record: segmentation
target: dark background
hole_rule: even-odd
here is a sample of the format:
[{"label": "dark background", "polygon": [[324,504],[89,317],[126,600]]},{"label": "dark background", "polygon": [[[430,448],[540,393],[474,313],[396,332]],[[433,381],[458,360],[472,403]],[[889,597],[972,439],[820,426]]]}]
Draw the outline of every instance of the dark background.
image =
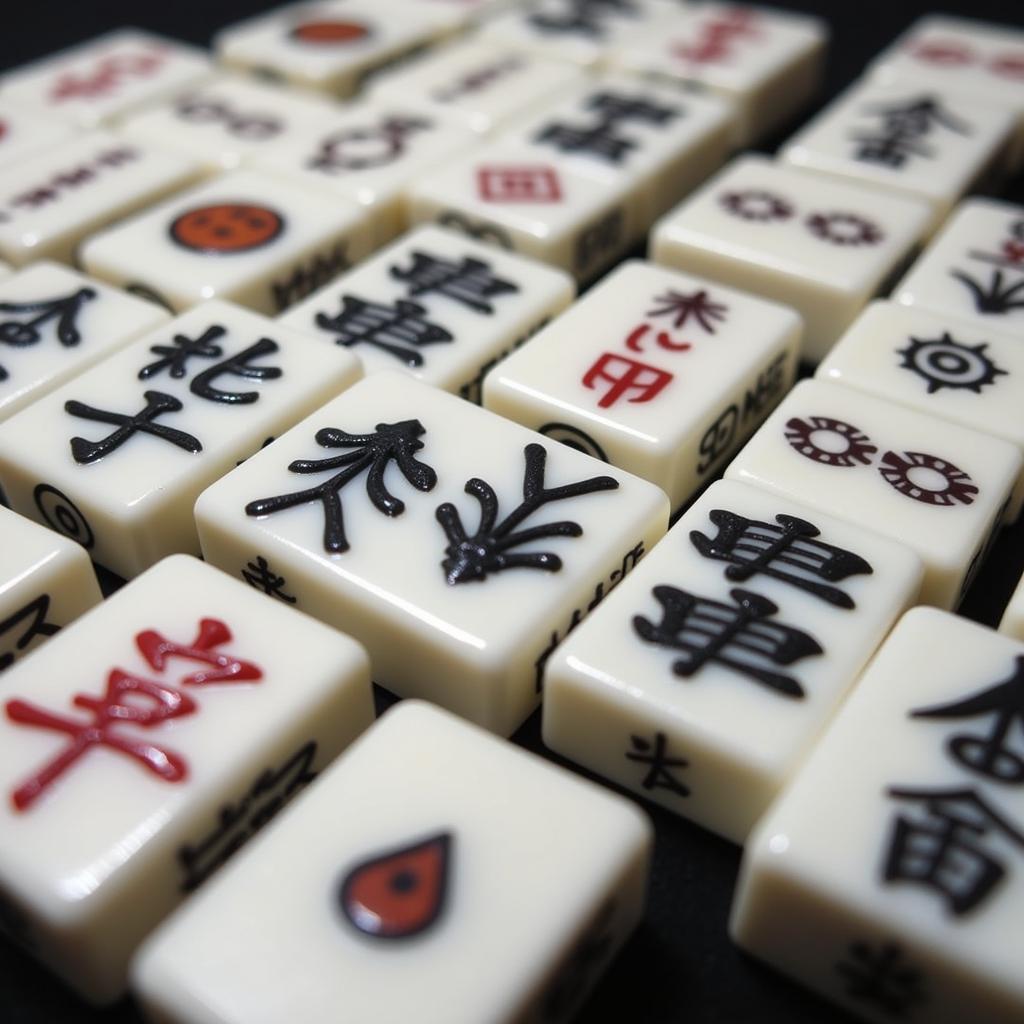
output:
[{"label": "dark background", "polygon": [[[741,1024],[819,1024],[828,1020],[843,1024],[853,1019],[742,954],[728,940],[726,924],[740,857],[739,848],[653,805],[646,805],[656,825],[656,843],[648,909],[640,928],[610,968],[577,1019],[582,1024]],[[0,69],[6,70],[118,26],[134,25],[204,46],[219,28],[276,4],[223,0],[190,0],[142,5],[124,0],[56,3],[4,0],[0,26]],[[832,41],[820,106],[859,75],[868,62],[920,15],[933,12],[929,3],[873,0],[837,0],[833,3],[773,3],[776,7],[818,14],[831,23]],[[140,1016],[129,1000],[103,1012],[89,1009],[57,981],[0,938],[0,1024],[139,1024]],[[961,609],[963,615],[994,626],[1024,568],[1024,519],[1003,532]],[[1024,9],[1018,0],[975,0],[943,7],[942,11],[1024,27]],[[513,740],[561,764],[540,742],[539,715],[534,715]],[[1024,204],[1024,174],[1002,191],[1003,196]],[[762,148],[770,151],[796,128],[793,124]],[[338,1020],[344,1020],[344,1006],[338,1006]],[[379,693],[381,707],[390,701]]]}]

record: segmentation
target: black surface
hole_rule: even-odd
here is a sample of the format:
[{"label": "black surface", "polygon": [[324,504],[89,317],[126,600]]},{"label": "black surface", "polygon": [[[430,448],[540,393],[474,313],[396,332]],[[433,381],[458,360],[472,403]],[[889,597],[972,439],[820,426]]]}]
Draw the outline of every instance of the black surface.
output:
[{"label": "black surface", "polygon": [[[737,951],[727,939],[726,924],[740,856],[739,848],[652,805],[646,805],[656,826],[654,868],[646,918],[577,1018],[580,1024],[709,1024],[749,1022],[760,1024],[842,1024],[853,1019]],[[185,0],[160,6],[118,2],[60,4],[5,0],[0,25],[0,68],[7,69],[115,27],[132,24],[199,44],[206,44],[216,29],[274,4]],[[836,3],[778,3],[774,6],[824,15],[832,26],[833,37],[825,87],[819,98],[819,106],[859,75],[869,60],[920,15],[931,12],[927,4],[840,0]],[[129,1000],[103,1012],[90,1009],[16,949],[0,939],[0,1024],[139,1024],[141,1018]],[[995,625],[1024,566],[1024,520],[1002,534],[960,611],[962,615]],[[979,0],[945,6],[942,11],[1024,27],[1024,10],[1018,0]],[[561,764],[567,764],[544,749],[540,739],[539,716],[535,714],[515,736],[514,741]],[[1024,176],[1000,194],[1024,203]],[[782,132],[773,143],[788,137],[795,125]],[[345,1020],[343,1007],[339,1007],[338,1022]]]}]

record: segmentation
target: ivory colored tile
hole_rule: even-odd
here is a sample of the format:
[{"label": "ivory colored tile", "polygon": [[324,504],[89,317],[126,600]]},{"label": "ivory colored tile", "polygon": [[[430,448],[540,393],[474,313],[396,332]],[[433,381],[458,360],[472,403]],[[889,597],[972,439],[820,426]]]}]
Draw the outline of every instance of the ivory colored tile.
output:
[{"label": "ivory colored tile", "polygon": [[0,414],[0,422],[141,335],[170,319],[164,310],[62,266],[46,262],[35,263],[0,281]]},{"label": "ivory colored tile", "polygon": [[805,172],[755,155],[737,159],[657,223],[651,234],[651,258],[658,263],[695,273],[796,308],[806,320],[804,358],[819,362],[866,305],[908,259],[931,219],[930,209],[924,202]]},{"label": "ivory colored tile", "polygon": [[926,565],[921,601],[947,608],[957,605],[1007,512],[1022,463],[1020,450],[1012,444],[836,384],[816,380],[799,383],[725,471],[727,478],[757,486],[884,534],[916,551]]},{"label": "ivory colored tile", "polygon": [[0,673],[101,600],[100,589],[87,554],[73,542],[5,508],[0,507]]},{"label": "ivory colored tile", "polygon": [[[322,1024],[340,1019],[456,1024],[507,1023],[524,1020],[567,1021],[641,917],[653,830],[645,817],[628,802],[424,704],[412,701],[392,709],[221,876],[147,942],[133,969],[134,987],[152,1018],[177,1024],[199,1020],[221,1024],[276,1024],[285,1019]],[[412,879],[416,892],[399,891],[394,880]]]},{"label": "ivory colored tile", "polygon": [[791,387],[796,374],[802,322],[794,311],[695,277],[632,260],[613,271],[523,347],[494,369],[484,382],[484,404],[489,409],[651,481],[667,493],[673,508],[679,508],[719,470]]},{"label": "ivory colored tile", "polygon": [[967,1020],[1012,1024],[1024,1015],[1024,988],[1014,936],[1024,905],[1024,787],[1024,763],[1013,731],[1024,674],[1024,646],[967,620],[930,609],[915,609],[902,618],[803,769],[757,827],[746,850],[731,921],[732,936],[745,949],[867,1021],[926,1020],[931,1024],[959,1024]]},{"label": "ivory colored tile", "polygon": [[1019,339],[1024,339],[1024,207],[994,200],[974,198],[962,202],[934,240],[894,289],[893,298],[899,303],[970,319],[981,325],[1013,333]]},{"label": "ivory colored tile", "polygon": [[320,290],[281,317],[282,324],[348,348],[358,356],[368,374],[378,370],[403,368],[420,380],[479,403],[484,375],[501,359],[569,305],[575,296],[575,283],[566,273],[522,257],[490,248],[459,233],[424,224]]},{"label": "ivory colored tile", "polygon": [[620,587],[559,648],[544,671],[543,729],[546,746],[607,779],[740,843],[811,750],[816,739],[893,623],[916,598],[922,575],[921,561],[906,547],[767,492],[721,480],[710,487]]},{"label": "ivory colored tile", "polygon": [[199,553],[191,509],[201,490],[362,375],[357,361],[349,352],[320,346],[303,335],[231,304],[211,301],[136,340],[0,425],[0,481],[13,508],[76,539],[98,563],[125,577],[134,576],[163,557],[176,552]]},{"label": "ivory colored tile", "polygon": [[311,193],[305,187],[255,171],[244,170],[221,176],[151,208],[87,240],[80,257],[90,274],[153,298],[177,312],[211,298],[228,299],[262,313],[277,314],[364,257],[372,246],[372,226],[356,204]]},{"label": "ivory colored tile", "polygon": [[71,137],[77,132],[75,126],[57,118],[40,115],[38,111],[30,107],[0,99],[0,167],[6,167],[34,153]]},{"label": "ivory colored tile", "polygon": [[485,21],[504,9],[513,5],[517,0],[407,0],[412,6],[421,8],[427,11],[441,12],[462,30]]},{"label": "ivory colored tile", "polygon": [[0,783],[6,796],[0,807],[0,889],[14,939],[92,1002],[111,1002],[124,992],[130,958],[147,933],[298,792],[373,720],[366,652],[347,637],[258,594],[196,559],[181,556],[164,561],[67,628],[3,676],[4,714],[0,719]]},{"label": "ivory colored tile", "polygon": [[213,69],[208,55],[198,48],[133,28],[123,28],[105,34],[9,72],[0,80],[0,97],[86,127],[109,123],[131,110],[209,75]]},{"label": "ivory colored tile", "polygon": [[71,263],[76,256],[79,244],[88,235],[194,182],[203,171],[199,163],[151,146],[119,138],[107,132],[89,132],[49,147],[0,170],[0,255],[16,266],[40,259],[51,259]]},{"label": "ivory colored tile", "polygon": [[1000,631],[1024,642],[1024,576],[1018,585],[1006,608],[999,627]]},{"label": "ivory colored tile", "polygon": [[668,520],[668,499],[654,487],[400,373],[371,374],[202,494],[195,508],[205,559],[234,575],[262,559],[270,573],[286,579],[299,609],[345,629],[367,646],[373,659],[375,680],[400,695],[429,699],[497,733],[508,736],[538,704],[540,669],[558,638],[571,629],[663,534]]},{"label": "ivory colored tile", "polygon": [[770,8],[722,3],[702,3],[683,12],[670,26],[657,25],[612,53],[612,63],[630,70],[697,84],[722,95],[732,103],[736,112],[736,145],[745,147],[782,127],[812,100],[823,74],[828,40],[827,24],[819,19]]}]

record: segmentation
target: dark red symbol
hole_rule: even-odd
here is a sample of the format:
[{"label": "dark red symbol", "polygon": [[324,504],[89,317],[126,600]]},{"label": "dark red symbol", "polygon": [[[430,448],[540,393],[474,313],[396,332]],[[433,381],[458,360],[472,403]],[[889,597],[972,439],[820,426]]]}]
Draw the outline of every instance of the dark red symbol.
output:
[{"label": "dark red symbol", "polygon": [[180,658],[204,663],[209,666],[209,670],[199,670],[182,679],[182,685],[206,685],[219,682],[234,682],[253,681],[262,678],[262,672],[256,665],[233,656],[215,651],[217,647],[232,640],[232,633],[225,623],[217,619],[205,618],[200,621],[198,633],[192,644],[186,645],[168,640],[155,630],[146,630],[136,635],[136,643],[140,651],[153,669],[162,672],[171,658]]},{"label": "dark red symbol", "polygon": [[120,87],[125,78],[146,78],[154,74],[165,62],[166,55],[162,48],[157,47],[148,52],[112,55],[100,60],[91,74],[64,73],[56,79],[50,93],[50,99],[59,102],[69,99],[95,98],[104,96]]},{"label": "dark red symbol", "polygon": [[0,121],[0,141],[4,138],[8,132],[8,125],[5,121]]},{"label": "dark red symbol", "polygon": [[785,438],[793,449],[805,457],[822,464],[846,468],[858,464],[869,465],[878,449],[862,431],[847,423],[828,417],[812,416],[805,419],[793,417],[786,423]]},{"label": "dark red symbol", "polygon": [[[627,349],[637,352],[642,352],[641,341],[653,327],[649,324],[641,324],[628,335],[625,343]],[[655,336],[656,344],[660,347],[673,351],[686,351],[691,349],[692,345],[687,342],[675,342],[666,331],[658,331]]]},{"label": "dark red symbol", "polygon": [[747,189],[725,193],[718,199],[724,208],[734,215],[746,220],[762,222],[789,220],[793,215],[794,209],[786,199],[768,191],[755,189]]},{"label": "dark red symbol", "polygon": [[954,41],[944,41],[924,42],[912,47],[911,54],[918,59],[925,62],[945,66],[962,66],[972,63],[974,58],[971,48],[966,44]]},{"label": "dark red symbol", "polygon": [[371,35],[371,29],[363,23],[339,20],[317,20],[302,23],[292,28],[289,36],[295,41],[319,46],[346,44],[364,39]]},{"label": "dark red symbol", "polygon": [[[631,392],[637,393],[627,399],[630,403],[646,403],[658,395],[673,379],[674,374],[629,358],[606,352],[602,354],[586,373],[582,380],[583,386],[594,390],[600,382],[608,382],[611,386],[597,404],[602,408],[611,407],[623,396]],[[613,368],[622,370],[616,376]]]},{"label": "dark red symbol", "polygon": [[[946,460],[927,454],[915,452],[904,452],[902,456],[890,451],[883,456],[879,470],[880,474],[894,489],[914,500],[931,505],[947,507],[956,504],[971,505],[979,491],[968,474]],[[925,485],[936,481],[941,486],[933,487]]]},{"label": "dark red symbol", "polygon": [[1005,77],[1017,80],[1024,80],[1024,53],[1012,53],[999,56],[991,61],[990,68],[993,73]]},{"label": "dark red symbol", "polygon": [[443,832],[411,845],[377,855],[356,865],[343,879],[340,894],[341,908],[347,919],[361,932],[375,938],[394,940],[421,934],[435,924],[444,908],[447,890],[452,834]]},{"label": "dark red symbol", "polygon": [[172,240],[184,248],[211,255],[223,255],[250,251],[268,244],[282,233],[285,222],[281,215],[269,208],[241,203],[222,203],[194,208],[178,216],[171,225],[169,231]]},{"label": "dark red symbol", "polygon": [[480,197],[485,201],[503,203],[556,203],[562,200],[561,186],[556,170],[550,167],[535,165],[518,165],[479,168],[477,172],[478,189]]},{"label": "dark red symbol", "polygon": [[741,38],[757,39],[761,34],[757,27],[757,14],[752,10],[744,8],[736,8],[720,13],[700,26],[698,39],[692,44],[686,43],[676,45],[671,52],[682,60],[697,63],[710,63],[723,62],[732,56],[735,41]]},{"label": "dark red symbol", "polygon": [[876,224],[856,214],[844,213],[817,213],[808,217],[806,224],[811,233],[824,241],[841,246],[876,245],[884,239],[884,234]]}]

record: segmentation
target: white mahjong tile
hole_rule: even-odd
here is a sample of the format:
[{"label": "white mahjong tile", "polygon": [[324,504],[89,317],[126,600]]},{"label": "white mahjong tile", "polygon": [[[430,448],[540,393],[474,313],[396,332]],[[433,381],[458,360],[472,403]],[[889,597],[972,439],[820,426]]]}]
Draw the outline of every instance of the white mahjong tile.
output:
[{"label": "white mahjong tile", "polygon": [[286,579],[300,609],[352,633],[371,651],[375,680],[400,695],[426,698],[498,733],[508,736],[538,704],[540,670],[551,649],[665,532],[669,502],[656,487],[400,373],[376,372],[318,411],[201,495],[195,511],[205,559],[235,575],[260,555],[271,573]]},{"label": "white mahjong tile", "polygon": [[822,358],[864,307],[902,267],[930,223],[931,210],[923,201],[825,177],[752,155],[738,158],[656,224],[651,234],[650,255],[657,262],[708,277],[797,308],[807,322],[803,356],[816,362]]},{"label": "white mahjong tile", "polygon": [[740,843],[803,760],[878,644],[917,595],[922,575],[921,561],[906,547],[778,496],[727,480],[713,484],[630,576],[554,653],[544,672],[544,742],[552,749],[606,778]]},{"label": "white mahjong tile", "polygon": [[470,27],[487,20],[504,9],[514,5],[518,0],[406,0],[407,4],[436,14],[440,12],[455,25],[461,29]]},{"label": "white mahjong tile", "polygon": [[605,73],[574,89],[559,103],[520,121],[500,135],[501,140],[525,144],[567,168],[626,185],[632,191],[637,221],[644,234],[654,221],[722,165],[731,151],[731,111],[727,104],[711,94],[698,94],[667,83],[661,85],[622,74]]},{"label": "white mahjong tile", "polygon": [[365,256],[372,246],[372,228],[367,216],[355,203],[314,193],[300,185],[256,171],[242,170],[223,175],[163,202],[87,240],[80,253],[82,263],[91,274],[155,299],[169,308],[180,311],[215,296],[237,302],[262,313],[275,314],[304,297]]},{"label": "white mahjong tile", "polygon": [[377,100],[408,103],[413,101],[427,109],[457,117],[472,130],[481,134],[492,133],[521,113],[548,106],[553,97],[583,81],[580,71],[570,64],[551,60],[472,37],[426,54],[416,61],[381,74],[369,83],[370,96]]},{"label": "white mahjong tile", "polygon": [[87,235],[194,182],[202,172],[201,164],[151,145],[120,138],[97,130],[55,144],[0,170],[0,256],[18,266],[37,259],[53,259],[70,263],[77,256],[77,247]]},{"label": "white mahjong tile", "polygon": [[13,509],[50,525],[81,543],[95,561],[123,576],[134,576],[164,556],[177,552],[198,553],[199,545],[190,509],[203,489],[361,376],[358,361],[347,351],[325,347],[297,332],[237,306],[215,301],[200,306],[136,340],[0,425],[0,480]]},{"label": "white mahjong tile", "polygon": [[1004,611],[999,627],[1001,631],[1024,642],[1024,577],[1023,575]]},{"label": "white mahjong tile", "polygon": [[286,89],[236,74],[221,74],[198,84],[126,118],[118,127],[120,134],[179,151],[201,161],[212,171],[232,170],[256,157],[295,145],[302,133],[330,120],[337,110],[325,97]]},{"label": "white mahjong tile", "polygon": [[323,1024],[341,1019],[429,1024],[508,1024],[524,1020],[566,1024],[642,916],[653,834],[648,818],[627,801],[423,703],[409,701],[389,711],[220,876],[164,925],[144,946],[133,968],[133,987],[153,1019],[174,1022],[205,1020],[228,1024],[277,1024],[284,1020]]},{"label": "white mahjong tile", "polygon": [[7,277],[12,273],[13,269],[10,265],[0,260],[0,278]]},{"label": "white mahjong tile", "polygon": [[963,95],[951,88],[930,89],[914,82],[886,85],[870,79],[857,82],[784,145],[780,157],[795,166],[924,198],[934,209],[932,228],[936,230],[962,195],[981,186],[998,184],[1005,173],[1009,149],[1018,117],[1012,107]]},{"label": "white mahjong tile", "polygon": [[368,659],[360,645],[188,556],[165,560],[68,627],[3,676],[3,715],[0,719],[0,893],[10,936],[93,1003],[113,1002],[125,989],[130,958],[145,936],[372,722]]},{"label": "white mahjong tile", "polygon": [[1019,739],[1021,696],[1024,691],[1024,645],[964,619],[932,609],[914,609],[903,618],[875,658],[807,763],[755,830],[747,847],[731,918],[731,934],[743,948],[873,1024],[900,1019],[955,1024],[970,1020],[1012,1024],[1024,1017],[1024,984],[1016,939],[1024,906],[1024,754]]},{"label": "white mahjong tile", "polygon": [[0,422],[131,341],[170,318],[165,310],[62,266],[39,261],[0,281]]},{"label": "white mahjong tile", "polygon": [[[903,306],[889,301],[873,303],[866,309],[817,370],[817,377],[849,386],[1009,441],[1024,451],[1024,348],[1021,338],[986,325],[913,306]],[[1024,491],[1024,479],[1017,488]]]},{"label": "white mahjong tile", "polygon": [[432,221],[462,231],[491,245],[516,251],[569,271],[580,281],[589,280],[622,256],[641,231],[627,184],[584,175],[552,159],[550,155],[531,146],[511,143],[495,143],[471,152],[424,176],[408,193],[412,222]]},{"label": "white mahjong tile", "polygon": [[893,298],[900,303],[974,320],[979,324],[1010,332],[1024,341],[1024,207],[994,200],[975,198],[962,202],[940,232],[893,291]]},{"label": "white mahjong tile", "polygon": [[791,387],[796,374],[803,323],[794,311],[695,277],[632,260],[616,269],[523,347],[494,369],[484,382],[484,404],[489,409],[653,482],[668,494],[673,508],[679,507],[719,470]]},{"label": "white mahjong tile", "polygon": [[76,544],[0,505],[0,673],[45,641],[101,600],[100,589],[89,556]]},{"label": "white mahjong tile", "polygon": [[654,26],[611,54],[612,63],[630,70],[699,84],[730,99],[736,110],[736,143],[744,146],[770,134],[799,112],[812,98],[823,75],[829,28],[819,19],[774,9],[723,3],[704,3],[687,9],[669,25]]},{"label": "white mahjong tile", "polygon": [[0,99],[0,166],[7,166],[32,154],[73,136],[77,130],[73,125],[57,118],[44,116],[31,107]]},{"label": "white mahjong tile", "polygon": [[426,5],[405,0],[330,0],[326,2],[291,4],[221,30],[213,40],[219,59],[230,68],[257,73],[339,96],[349,96],[357,92],[367,74],[457,28],[459,18],[438,4]]},{"label": "white mahjong tile", "polygon": [[260,170],[282,176],[304,187],[363,206],[372,221],[376,244],[385,244],[408,227],[407,195],[413,184],[429,171],[478,144],[479,136],[450,115],[425,111],[417,104],[397,100],[352,104],[298,134],[287,147],[275,147],[252,161]]},{"label": "white mahjong tile", "polygon": [[213,69],[209,56],[204,51],[168,38],[130,28],[110,32],[5,74],[0,82],[0,97],[82,125],[91,127],[114,120],[128,111],[211,74]]},{"label": "white mahjong tile", "polygon": [[1011,509],[1012,491],[1021,471],[1022,455],[1015,445],[837,384],[814,379],[797,385],[726,470],[726,477],[761,487],[884,534],[915,550],[926,564],[921,602],[948,608],[957,605],[996,532]]},{"label": "white mahjong tile", "polygon": [[479,403],[483,376],[501,359],[569,305],[575,296],[575,282],[563,271],[477,243],[463,234],[424,224],[319,291],[281,317],[281,323],[315,336],[323,342],[347,347],[358,356],[366,372],[404,368],[416,378]]}]

